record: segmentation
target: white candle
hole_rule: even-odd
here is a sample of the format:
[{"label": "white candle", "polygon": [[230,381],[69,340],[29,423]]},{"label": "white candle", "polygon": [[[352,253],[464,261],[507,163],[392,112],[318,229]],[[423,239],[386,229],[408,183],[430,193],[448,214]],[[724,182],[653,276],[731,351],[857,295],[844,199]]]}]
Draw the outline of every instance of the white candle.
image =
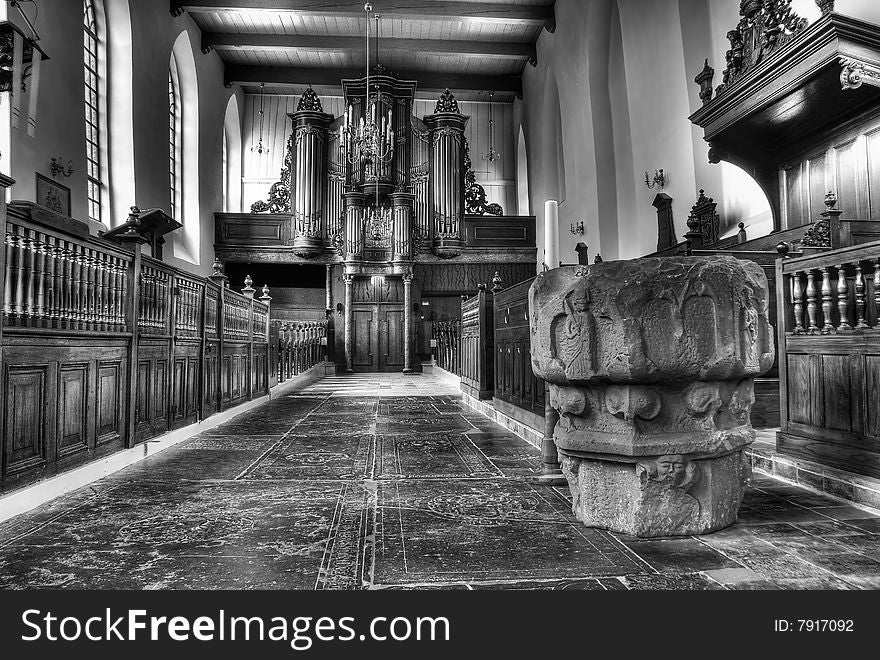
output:
[{"label": "white candle", "polygon": [[545,252],[544,261],[550,269],[557,268],[560,262],[559,253],[559,234],[558,211],[558,202],[554,200],[545,200],[544,232],[545,236]]}]

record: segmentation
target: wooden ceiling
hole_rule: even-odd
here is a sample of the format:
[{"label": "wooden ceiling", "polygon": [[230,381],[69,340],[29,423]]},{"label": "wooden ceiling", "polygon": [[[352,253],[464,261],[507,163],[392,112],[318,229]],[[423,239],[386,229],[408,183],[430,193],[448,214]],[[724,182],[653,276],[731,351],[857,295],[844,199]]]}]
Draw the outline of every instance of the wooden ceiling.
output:
[{"label": "wooden ceiling", "polygon": [[[371,15],[381,14],[380,62],[399,77],[418,81],[420,98],[435,95],[448,86],[460,100],[486,100],[490,92],[495,92],[495,101],[510,101],[522,92],[521,77],[524,68],[536,62],[536,42],[543,29],[555,30],[554,0],[374,0]],[[341,94],[340,80],[363,76],[365,63],[365,24],[363,2],[331,0],[171,0],[171,11],[176,15],[188,11],[202,31],[202,50],[216,50],[226,65],[226,84],[241,84],[247,92],[257,93],[261,82],[270,94],[300,94],[310,83],[320,95]],[[375,63],[375,21],[371,19],[371,65]]]}]

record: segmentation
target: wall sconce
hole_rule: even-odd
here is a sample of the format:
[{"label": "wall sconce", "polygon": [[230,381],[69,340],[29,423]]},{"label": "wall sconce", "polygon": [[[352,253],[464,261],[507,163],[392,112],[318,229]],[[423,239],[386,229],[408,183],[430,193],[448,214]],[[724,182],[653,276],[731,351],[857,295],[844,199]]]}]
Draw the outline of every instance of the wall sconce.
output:
[{"label": "wall sconce", "polygon": [[652,189],[658,186],[662,189],[664,188],[667,182],[663,168],[656,170],[652,181],[647,171],[645,173],[645,183],[648,188]]},{"label": "wall sconce", "polygon": [[570,232],[574,235],[584,235],[584,225],[583,221],[580,221],[576,223],[571,223]]},{"label": "wall sconce", "polygon": [[54,156],[51,160],[50,169],[52,176],[57,178],[60,175],[66,178],[71,176],[74,171],[75,171],[70,160],[65,168],[61,157],[55,158]]},{"label": "wall sconce", "polygon": [[336,306],[336,311],[337,315],[342,316],[344,312],[344,307],[343,305],[340,301]]}]

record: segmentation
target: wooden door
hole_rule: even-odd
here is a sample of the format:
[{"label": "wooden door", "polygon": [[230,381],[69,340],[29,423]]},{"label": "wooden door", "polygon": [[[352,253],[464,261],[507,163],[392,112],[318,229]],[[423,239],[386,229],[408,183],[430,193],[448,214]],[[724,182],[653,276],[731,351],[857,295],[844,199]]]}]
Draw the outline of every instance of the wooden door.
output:
[{"label": "wooden door", "polygon": [[353,308],[352,343],[352,367],[355,372],[375,372],[378,367],[377,343],[378,337],[378,305],[359,305]]},{"label": "wooden door", "polygon": [[405,330],[404,319],[404,310],[398,305],[382,305],[380,309],[379,339],[380,353],[379,371],[389,372],[402,371],[404,367],[404,353],[405,349],[404,334]]}]

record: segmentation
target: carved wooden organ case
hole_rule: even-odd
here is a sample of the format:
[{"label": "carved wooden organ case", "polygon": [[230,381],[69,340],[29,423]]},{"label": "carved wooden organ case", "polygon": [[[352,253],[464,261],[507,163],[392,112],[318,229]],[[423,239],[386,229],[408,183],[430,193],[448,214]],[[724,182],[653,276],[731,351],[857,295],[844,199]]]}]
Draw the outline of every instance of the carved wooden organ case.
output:
[{"label": "carved wooden organ case", "polygon": [[[457,101],[448,89],[441,95],[434,113],[421,119],[412,115],[417,82],[399,80],[381,71],[370,77],[370,103],[376,103],[377,116],[390,117],[394,135],[393,157],[373,164],[351,163],[345,150],[343,130],[344,116],[336,117],[324,112],[318,95],[310,88],[304,93],[295,112],[290,114],[292,129],[280,181],[273,186],[269,203],[254,204],[253,212],[274,211],[291,213],[294,254],[308,260],[337,253],[345,262],[347,274],[407,274],[418,253],[430,251],[440,258],[453,258],[461,254],[464,244],[466,149],[464,130],[469,118],[460,113]],[[351,108],[353,122],[358,123],[367,110],[366,78],[342,80],[345,108]],[[285,209],[284,196],[289,194],[289,209]]]}]

